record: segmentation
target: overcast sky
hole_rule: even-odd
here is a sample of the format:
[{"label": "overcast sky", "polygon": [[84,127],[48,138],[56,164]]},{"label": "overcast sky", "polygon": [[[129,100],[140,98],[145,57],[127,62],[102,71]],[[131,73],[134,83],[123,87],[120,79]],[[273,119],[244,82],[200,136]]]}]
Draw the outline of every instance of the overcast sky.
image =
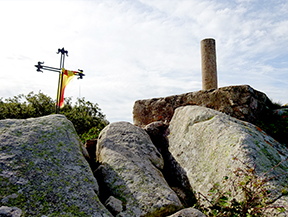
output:
[{"label": "overcast sky", "polygon": [[218,81],[218,87],[247,84],[264,93],[275,102],[288,103],[288,0],[143,0],[120,0],[66,1],[62,0],[36,1],[0,0],[0,67],[0,97],[5,99],[22,93],[26,95],[32,91],[36,93],[41,92],[55,98],[58,84],[58,73],[47,71],[39,74],[34,66],[39,61],[44,61],[46,66],[60,67],[60,54],[56,54],[57,49],[64,47],[69,56],[65,60],[65,68],[69,70],[83,69],[86,76],[81,80],[74,78],[66,88],[65,96],[72,96],[75,101],[77,97],[85,97],[85,99],[98,104],[110,122],[121,121],[132,121],[132,113],[134,102],[139,99],[162,97],[196,91],[202,88],[201,73],[200,41],[205,38],[214,38],[216,42]]}]

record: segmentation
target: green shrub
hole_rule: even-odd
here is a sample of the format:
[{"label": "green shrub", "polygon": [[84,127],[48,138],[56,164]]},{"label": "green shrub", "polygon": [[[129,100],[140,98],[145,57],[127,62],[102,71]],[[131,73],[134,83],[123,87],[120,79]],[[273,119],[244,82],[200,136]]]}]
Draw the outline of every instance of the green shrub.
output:
[{"label": "green shrub", "polygon": [[54,112],[54,104],[55,102],[50,98],[52,97],[47,96],[40,92],[37,94],[33,94],[33,92],[31,92],[26,96],[22,94],[21,94],[12,98],[9,98],[4,101],[3,102],[1,97],[0,102],[0,119],[5,119],[9,118],[14,119],[24,119],[32,117],[38,117],[46,115],[51,114]]},{"label": "green shrub", "polygon": [[102,129],[110,123],[105,119],[105,115],[101,114],[101,109],[99,108],[97,103],[94,104],[89,101],[85,101],[85,99],[83,98],[78,98],[74,106],[71,105],[71,98],[68,98],[65,103],[65,104],[64,108],[60,110],[60,113],[63,114],[73,123],[76,130],[79,136],[83,142],[89,139],[93,139],[97,138]]},{"label": "green shrub", "polygon": [[271,108],[263,110],[256,121],[255,125],[256,125],[263,130],[268,134],[279,142],[286,145],[288,148],[288,112],[286,112],[281,115],[278,114],[274,112],[274,109],[278,109],[282,107],[277,103],[273,103]]},{"label": "green shrub", "polygon": [[[65,102],[64,107],[60,110],[60,114],[64,114],[73,124],[77,132],[83,143],[88,139],[97,138],[100,132],[109,122],[105,119],[105,115],[101,111],[97,103],[93,104],[93,103],[89,101],[85,101],[85,98],[78,98],[74,106],[71,104],[72,98],[65,98]],[[40,92],[37,95],[31,92],[26,96],[22,94],[4,100],[0,99],[0,119],[5,119],[9,118],[14,119],[24,119],[34,117],[38,117],[53,114],[55,114],[55,106],[56,100],[52,100],[52,98]]]}]

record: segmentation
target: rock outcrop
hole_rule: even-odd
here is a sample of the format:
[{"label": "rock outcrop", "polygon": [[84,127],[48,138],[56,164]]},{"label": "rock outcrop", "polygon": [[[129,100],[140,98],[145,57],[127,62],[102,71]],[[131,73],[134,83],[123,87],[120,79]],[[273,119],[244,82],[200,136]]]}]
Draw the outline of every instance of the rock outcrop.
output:
[{"label": "rock outcrop", "polygon": [[26,216],[83,216],[106,217],[112,216],[108,210],[101,203],[96,193],[100,191],[96,180],[89,166],[82,153],[82,145],[72,123],[66,119],[64,115],[52,115],[39,118],[34,118],[23,120],[6,119],[0,121],[0,209],[3,215],[10,216],[14,213],[22,213]]},{"label": "rock outcrop", "polygon": [[133,123],[138,126],[144,126],[156,121],[161,121],[169,123],[174,113],[175,109],[181,106],[192,105],[204,106],[227,114],[238,119],[254,123],[254,122],[261,111],[265,108],[271,106],[271,102],[267,96],[263,93],[255,90],[247,85],[242,85],[240,86],[230,86],[217,89],[205,90],[178,95],[170,96],[162,98],[156,98],[136,101],[133,108]]},{"label": "rock outcrop", "polygon": [[[256,175],[263,175],[276,178],[269,180],[268,184],[273,196],[282,195],[275,203],[288,207],[287,180],[288,162],[288,149],[269,136],[253,123],[266,108],[272,108],[271,102],[264,93],[255,90],[247,85],[220,88],[215,90],[201,91],[163,98],[137,101],[134,106],[134,125],[127,122],[112,123],[103,129],[98,139],[89,141],[83,146],[71,122],[62,115],[53,115],[23,120],[0,120],[0,216],[8,217],[35,216],[47,217],[52,216],[133,217],[204,217],[205,215],[192,207],[196,202],[194,191],[206,195],[213,184],[222,182],[224,176],[231,176],[236,169],[256,166]],[[287,120],[287,108],[284,107],[273,112]]]},{"label": "rock outcrop", "polygon": [[109,125],[100,133],[97,144],[96,155],[97,159],[101,165],[96,172],[96,176],[100,186],[100,198],[106,200],[107,197],[112,196],[123,201],[123,210],[116,215],[125,217],[132,216],[166,216],[173,213],[182,208],[182,204],[174,191],[168,185],[160,171],[164,166],[162,157],[153,144],[148,135],[142,128],[133,125],[127,122],[117,122]]},{"label": "rock outcrop", "polygon": [[[256,164],[256,172],[259,176],[262,175],[283,160],[288,158],[288,149],[269,136],[259,128],[250,123],[239,120],[217,111],[208,108],[196,106],[186,106],[177,108],[168,128],[170,133],[168,137],[169,145],[169,150],[171,154],[179,164],[179,175],[184,172],[187,176],[192,187],[196,191],[206,195],[214,183],[222,181],[224,176],[230,176],[232,172],[239,168],[245,168],[244,163],[252,167]],[[278,176],[270,181],[269,186],[275,195],[281,195],[281,191],[287,187],[288,183],[287,175],[288,167],[287,160],[266,175],[269,177]],[[278,202],[288,206],[288,196],[283,196]],[[236,156],[240,161],[232,159]],[[279,175],[287,172],[284,176]],[[181,178],[181,175],[176,176]]]}]

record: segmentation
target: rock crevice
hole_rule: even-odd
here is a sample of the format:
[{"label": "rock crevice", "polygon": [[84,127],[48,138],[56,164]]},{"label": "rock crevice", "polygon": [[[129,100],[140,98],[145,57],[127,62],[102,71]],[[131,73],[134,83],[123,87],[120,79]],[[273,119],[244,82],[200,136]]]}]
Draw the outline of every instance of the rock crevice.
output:
[{"label": "rock crevice", "polygon": [[[96,173],[96,177],[102,177],[101,182],[107,191],[106,197],[112,196],[124,202],[123,210],[116,216],[163,216],[171,214],[182,208],[182,204],[176,194],[169,186],[159,169],[163,169],[164,163],[161,155],[153,144],[147,133],[142,129],[127,122],[117,122],[109,125],[103,130],[99,136],[96,152],[97,159],[101,165]],[[100,195],[101,198],[101,190]]]}]

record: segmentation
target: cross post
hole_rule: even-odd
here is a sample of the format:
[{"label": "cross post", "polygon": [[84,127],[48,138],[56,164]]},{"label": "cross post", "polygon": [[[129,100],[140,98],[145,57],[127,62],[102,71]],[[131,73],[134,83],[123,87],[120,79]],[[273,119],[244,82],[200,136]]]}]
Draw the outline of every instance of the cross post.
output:
[{"label": "cross post", "polygon": [[[58,84],[56,101],[55,112],[57,114],[59,114],[60,106],[60,101],[62,97],[62,92],[61,90],[63,82],[63,78],[64,74],[62,71],[64,68],[65,54],[68,58],[68,51],[64,49],[64,46],[62,49],[58,49],[58,50],[57,54],[61,53],[60,62],[60,68],[58,68],[41,65],[45,63],[39,61],[37,65],[34,66],[36,67],[38,72],[44,72],[41,70],[46,70],[50,71],[57,72],[59,73],[59,77]],[[83,70],[79,70],[79,68],[77,72],[74,71],[75,74],[79,76],[78,80],[79,79],[82,79],[85,74],[83,74]]]}]

